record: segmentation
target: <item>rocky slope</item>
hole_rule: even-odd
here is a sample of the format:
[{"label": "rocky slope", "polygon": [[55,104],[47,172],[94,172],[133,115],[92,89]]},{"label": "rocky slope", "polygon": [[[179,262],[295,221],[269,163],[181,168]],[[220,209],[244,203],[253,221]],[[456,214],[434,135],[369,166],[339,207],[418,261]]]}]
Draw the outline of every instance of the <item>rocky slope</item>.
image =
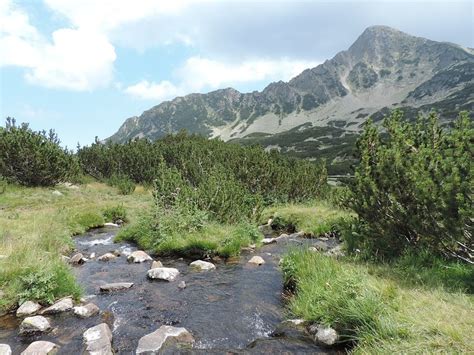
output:
[{"label": "rocky slope", "polygon": [[368,27],[348,50],[340,52],[333,58],[314,68],[306,70],[288,82],[281,81],[269,84],[262,92],[241,93],[231,88],[223,89],[204,94],[192,94],[159,104],[137,117],[130,117],[109,140],[121,142],[137,137],[155,138],[184,129],[190,132],[244,143],[260,143],[269,148],[275,148],[291,154],[312,158],[323,155],[330,158],[330,163],[336,166],[350,153],[350,148],[363,122],[372,115],[377,121],[392,108],[403,108],[409,116],[414,116],[419,111],[427,111],[435,107],[446,120],[453,119],[459,110],[474,111],[474,50],[449,43],[437,42],[413,36],[385,26]]}]

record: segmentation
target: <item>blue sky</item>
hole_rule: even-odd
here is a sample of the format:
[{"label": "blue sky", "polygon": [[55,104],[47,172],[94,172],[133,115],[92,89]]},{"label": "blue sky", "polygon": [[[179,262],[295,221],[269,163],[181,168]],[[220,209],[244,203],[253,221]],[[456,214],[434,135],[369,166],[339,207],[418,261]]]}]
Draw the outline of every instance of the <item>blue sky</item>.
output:
[{"label": "blue sky", "polygon": [[73,147],[79,142],[83,145],[91,143],[96,135],[102,139],[114,133],[127,117],[137,115],[164,100],[194,92],[204,92],[231,86],[243,91],[261,90],[271,81],[289,79],[307,67],[313,67],[348,47],[366,27],[373,25],[388,25],[409,33],[439,41],[448,41],[474,48],[474,13],[472,1],[290,1],[269,1],[115,0],[0,0],[0,117],[13,116],[19,121],[29,122],[34,129],[55,129],[66,146]]}]

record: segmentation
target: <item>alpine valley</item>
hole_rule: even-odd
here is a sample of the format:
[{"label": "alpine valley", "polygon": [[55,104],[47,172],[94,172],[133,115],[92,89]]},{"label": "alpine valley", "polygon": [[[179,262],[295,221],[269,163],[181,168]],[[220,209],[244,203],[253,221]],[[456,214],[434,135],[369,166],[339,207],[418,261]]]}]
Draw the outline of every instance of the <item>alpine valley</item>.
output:
[{"label": "alpine valley", "polygon": [[474,49],[413,36],[385,26],[374,26],[366,29],[349,49],[338,53],[331,59],[316,67],[305,70],[288,82],[282,81],[271,83],[261,92],[242,93],[232,88],[221,89],[205,94],[191,94],[161,103],[144,112],[139,116],[128,118],[116,133],[107,140],[115,142],[122,142],[139,137],[154,140],[168,134],[184,130],[209,137],[242,144],[260,144],[269,150],[276,149],[284,153],[313,160],[323,158],[327,161],[329,172],[333,174],[347,173],[351,163],[353,147],[364,122],[370,117],[377,123],[391,110],[397,108],[402,109],[408,119],[414,118],[420,112],[438,111],[445,124],[454,119],[460,110],[467,110],[473,117],[474,107]]}]

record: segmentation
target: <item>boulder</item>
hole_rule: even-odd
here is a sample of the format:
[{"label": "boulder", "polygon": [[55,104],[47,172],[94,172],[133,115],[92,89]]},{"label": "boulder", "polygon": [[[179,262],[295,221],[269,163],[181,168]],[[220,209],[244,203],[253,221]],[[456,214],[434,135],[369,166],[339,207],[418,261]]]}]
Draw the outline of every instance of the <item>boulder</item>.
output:
[{"label": "boulder", "polygon": [[134,284],[129,282],[118,282],[116,283],[111,283],[100,286],[100,292],[111,292],[123,290],[131,288]]},{"label": "boulder", "polygon": [[112,253],[107,253],[98,257],[97,260],[105,262],[112,260],[118,257]]},{"label": "boulder", "polygon": [[151,265],[151,269],[162,267],[163,267],[163,263],[162,265],[161,261],[153,261]]},{"label": "boulder", "polygon": [[193,261],[195,262],[190,263],[190,267],[201,271],[206,271],[216,269],[216,266],[213,264],[212,263],[200,260]]},{"label": "boulder", "polygon": [[23,355],[43,355],[56,354],[59,348],[59,346],[51,342],[47,341],[36,341],[32,343],[20,354]]},{"label": "boulder", "polygon": [[184,328],[169,326],[164,325],[154,332],[144,336],[139,341],[138,346],[136,350],[136,354],[154,354],[159,353],[163,346],[167,343],[173,342],[174,343],[191,345],[194,343],[194,339],[192,335]]},{"label": "boulder", "polygon": [[53,314],[70,311],[73,307],[73,301],[71,297],[67,297],[58,301],[51,306],[45,309],[40,313],[42,314]]},{"label": "boulder", "polygon": [[28,317],[24,319],[20,325],[20,335],[27,335],[47,332],[51,330],[51,325],[48,319],[42,316],[31,316],[33,317]]},{"label": "boulder", "polygon": [[313,335],[313,338],[316,344],[323,346],[330,346],[334,345],[337,341],[339,337],[337,332],[333,328],[329,327],[322,326],[318,324],[313,324],[308,329],[309,333]]},{"label": "boulder", "polygon": [[11,355],[12,353],[10,346],[7,344],[0,344],[0,355]]},{"label": "boulder", "polygon": [[27,316],[32,315],[39,311],[41,309],[41,305],[35,302],[29,301],[25,301],[27,302],[22,303],[18,309],[17,308],[16,315],[19,317]]},{"label": "boulder", "polygon": [[150,269],[147,273],[148,278],[152,279],[156,279],[168,281],[174,281],[179,274],[179,271],[174,268],[160,267],[158,268]]},{"label": "boulder", "polygon": [[83,334],[83,338],[86,348],[84,353],[94,355],[113,355],[112,346],[112,333],[109,327],[106,323],[102,323],[98,325],[90,328],[86,330]]},{"label": "boulder", "polygon": [[82,318],[88,318],[93,316],[99,313],[99,309],[96,305],[92,303],[88,303],[87,305],[74,307],[74,314],[79,317]]},{"label": "boulder", "polygon": [[247,262],[249,263],[257,265],[261,265],[265,263],[264,259],[262,257],[258,256],[254,256]]},{"label": "boulder", "polygon": [[187,286],[185,282],[186,281],[180,281],[178,285],[178,288],[183,289],[185,289]]},{"label": "boulder", "polygon": [[128,256],[127,261],[129,262],[136,263],[140,263],[153,260],[148,254],[143,251],[139,250],[133,252]]},{"label": "boulder", "polygon": [[86,261],[82,253],[76,253],[76,254],[72,256],[69,260],[69,263],[73,265],[80,265],[84,263]]}]

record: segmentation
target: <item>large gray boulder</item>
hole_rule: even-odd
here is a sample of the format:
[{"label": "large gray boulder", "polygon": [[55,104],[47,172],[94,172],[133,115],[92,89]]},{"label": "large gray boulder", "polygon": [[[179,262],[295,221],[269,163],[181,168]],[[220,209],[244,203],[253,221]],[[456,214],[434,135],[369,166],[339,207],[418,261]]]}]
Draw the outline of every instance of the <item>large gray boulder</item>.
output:
[{"label": "large gray boulder", "polygon": [[85,354],[96,355],[113,355],[112,346],[112,333],[109,327],[106,323],[102,323],[98,325],[90,328],[86,330],[83,334],[83,338],[86,348],[84,352]]},{"label": "large gray boulder", "polygon": [[7,344],[0,344],[0,355],[11,355],[12,353],[10,346]]},{"label": "large gray boulder", "polygon": [[212,263],[200,260],[193,261],[195,262],[190,263],[190,267],[194,269],[202,271],[206,271],[216,269],[216,266],[213,264]]},{"label": "large gray boulder", "polygon": [[136,350],[136,354],[158,354],[162,348],[166,343],[175,343],[191,345],[194,343],[194,339],[191,333],[186,330],[185,328],[179,327],[168,326],[164,325],[154,332],[144,336],[139,341],[138,346]]},{"label": "large gray boulder", "polygon": [[147,274],[148,278],[153,279],[157,279],[167,281],[174,281],[179,274],[179,270],[175,269],[176,268],[158,267],[160,268],[156,268],[148,270]]},{"label": "large gray boulder", "polygon": [[22,303],[18,309],[17,308],[16,314],[18,317],[29,316],[34,314],[40,310],[41,309],[41,305],[35,302],[31,301],[27,301],[23,303]]},{"label": "large gray boulder", "polygon": [[67,297],[58,301],[51,306],[45,309],[40,313],[42,314],[55,314],[72,310],[73,306],[73,301],[71,297]]},{"label": "large gray boulder", "polygon": [[92,303],[88,303],[87,305],[74,307],[74,314],[77,316],[81,318],[88,318],[93,316],[99,313],[99,307]]},{"label": "large gray boulder", "polygon": [[133,263],[140,263],[153,260],[148,254],[143,251],[139,250],[133,252],[128,256],[127,261]]},{"label": "large gray boulder", "polygon": [[112,292],[119,291],[131,288],[134,284],[129,282],[119,282],[117,283],[111,283],[100,286],[100,291],[104,293],[108,292]]},{"label": "large gray boulder", "polygon": [[51,330],[51,325],[48,319],[42,316],[31,316],[33,317],[28,317],[24,319],[20,325],[20,335],[27,335],[47,332]]},{"label": "large gray boulder", "polygon": [[23,355],[49,355],[56,354],[59,348],[59,346],[58,345],[51,342],[45,341],[36,341],[32,343],[20,354]]}]

